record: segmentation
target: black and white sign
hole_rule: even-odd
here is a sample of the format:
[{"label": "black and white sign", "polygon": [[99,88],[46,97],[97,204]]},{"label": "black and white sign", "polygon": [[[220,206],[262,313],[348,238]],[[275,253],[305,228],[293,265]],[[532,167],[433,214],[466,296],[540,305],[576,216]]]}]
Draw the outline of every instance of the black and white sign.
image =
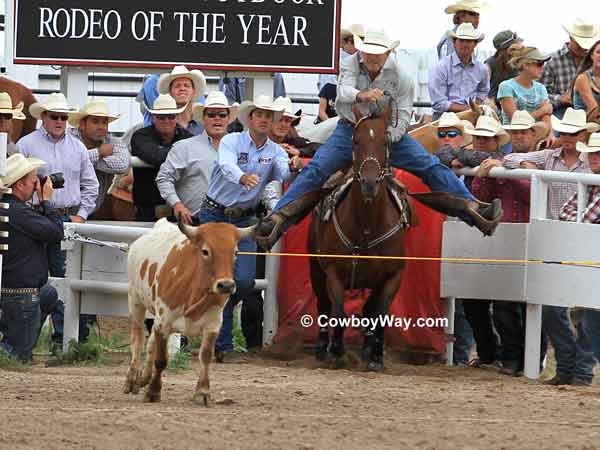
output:
[{"label": "black and white sign", "polygon": [[15,63],[149,67],[169,67],[179,64],[202,69],[335,73],[338,68],[340,0],[173,0],[169,1],[141,0],[15,0]]}]

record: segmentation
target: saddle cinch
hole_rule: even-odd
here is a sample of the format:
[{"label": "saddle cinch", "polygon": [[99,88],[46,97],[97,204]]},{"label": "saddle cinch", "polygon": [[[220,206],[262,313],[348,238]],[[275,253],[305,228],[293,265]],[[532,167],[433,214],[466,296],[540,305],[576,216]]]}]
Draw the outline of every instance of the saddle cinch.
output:
[{"label": "saddle cinch", "polygon": [[[328,222],[331,220],[333,211],[343,200],[349,191],[354,178],[353,168],[350,168],[346,173],[339,171],[333,174],[324,184],[323,189],[331,192],[322,199],[315,209],[315,214],[324,222]],[[403,228],[407,228],[418,224],[417,216],[413,212],[412,207],[408,199],[409,194],[405,186],[397,180],[391,176],[386,178],[386,183],[385,187],[393,200],[393,202],[401,216],[400,223]]]}]

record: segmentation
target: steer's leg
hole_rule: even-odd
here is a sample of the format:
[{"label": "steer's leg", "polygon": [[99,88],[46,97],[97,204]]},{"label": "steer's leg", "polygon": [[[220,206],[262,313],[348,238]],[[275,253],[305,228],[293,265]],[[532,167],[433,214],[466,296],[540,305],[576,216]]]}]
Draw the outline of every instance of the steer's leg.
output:
[{"label": "steer's leg", "polygon": [[155,351],[156,351],[154,363],[154,371],[148,387],[146,391],[144,400],[148,402],[159,402],[161,398],[162,379],[161,379],[163,370],[166,368],[168,359],[167,345],[168,337],[168,333],[165,337],[156,327],[156,323],[153,329],[153,333],[155,341]]},{"label": "steer's leg", "polygon": [[155,339],[156,333],[153,327],[152,329],[146,346],[146,357],[143,370],[139,384],[141,388],[142,387],[146,386],[150,381],[152,375],[154,363],[156,355],[156,350]]},{"label": "steer's leg", "polygon": [[141,356],[145,339],[144,326],[144,320],[146,309],[144,305],[130,300],[130,322],[131,358],[131,362],[126,377],[123,393],[130,393],[137,394],[140,388]]},{"label": "steer's leg", "polygon": [[221,324],[222,312],[223,308],[215,306],[207,310],[202,320],[206,322],[203,330],[201,346],[199,352],[199,360],[201,365],[200,370],[200,374],[192,400],[200,405],[208,406],[210,400],[209,389],[209,367],[212,360],[215,346]]}]

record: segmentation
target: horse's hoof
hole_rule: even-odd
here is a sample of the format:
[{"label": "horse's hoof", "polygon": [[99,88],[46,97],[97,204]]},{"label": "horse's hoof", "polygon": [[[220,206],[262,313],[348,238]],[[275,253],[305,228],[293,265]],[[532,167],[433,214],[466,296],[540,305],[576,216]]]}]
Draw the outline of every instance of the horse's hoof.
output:
[{"label": "horse's hoof", "polygon": [[320,362],[324,362],[327,360],[328,354],[327,349],[317,349],[315,353],[316,360]]},{"label": "horse's hoof", "polygon": [[344,367],[345,367],[345,361],[342,355],[341,357],[337,357],[333,358],[332,363],[332,365],[331,365],[333,369],[340,369]]},{"label": "horse's hoof", "polygon": [[367,371],[369,372],[373,372],[382,373],[384,370],[384,364],[380,362],[370,361],[367,365]]},{"label": "horse's hoof", "polygon": [[201,406],[208,407],[210,404],[210,395],[207,393],[195,393],[191,400],[194,404]]},{"label": "horse's hoof", "polygon": [[154,392],[146,391],[144,399],[145,402],[152,403],[157,403],[161,401],[161,393],[159,392]]}]

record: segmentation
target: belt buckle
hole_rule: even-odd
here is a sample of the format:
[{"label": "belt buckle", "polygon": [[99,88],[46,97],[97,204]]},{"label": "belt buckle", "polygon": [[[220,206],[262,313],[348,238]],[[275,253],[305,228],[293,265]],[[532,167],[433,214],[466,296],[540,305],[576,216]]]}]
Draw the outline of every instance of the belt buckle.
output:
[{"label": "belt buckle", "polygon": [[233,219],[238,219],[243,216],[243,211],[241,208],[237,207],[227,207],[223,209],[223,214]]}]

